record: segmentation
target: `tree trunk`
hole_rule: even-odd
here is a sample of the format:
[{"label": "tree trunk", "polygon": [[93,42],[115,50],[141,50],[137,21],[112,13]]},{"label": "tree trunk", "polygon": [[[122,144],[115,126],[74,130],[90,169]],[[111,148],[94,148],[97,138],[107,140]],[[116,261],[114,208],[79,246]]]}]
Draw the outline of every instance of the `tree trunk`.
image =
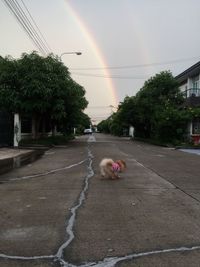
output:
[{"label": "tree trunk", "polygon": [[36,122],[36,115],[33,115],[32,118],[32,138],[35,139],[37,138]]},{"label": "tree trunk", "polygon": [[46,120],[44,116],[42,119],[42,136],[43,138],[46,134]]}]

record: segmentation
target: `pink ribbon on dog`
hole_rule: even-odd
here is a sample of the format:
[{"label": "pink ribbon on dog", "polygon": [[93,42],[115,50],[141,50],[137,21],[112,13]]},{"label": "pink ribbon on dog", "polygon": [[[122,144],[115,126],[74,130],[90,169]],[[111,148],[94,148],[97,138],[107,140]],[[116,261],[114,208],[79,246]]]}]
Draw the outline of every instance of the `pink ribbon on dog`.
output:
[{"label": "pink ribbon on dog", "polygon": [[114,163],[113,162],[112,167],[113,172],[119,172],[120,171],[120,167],[118,163]]}]

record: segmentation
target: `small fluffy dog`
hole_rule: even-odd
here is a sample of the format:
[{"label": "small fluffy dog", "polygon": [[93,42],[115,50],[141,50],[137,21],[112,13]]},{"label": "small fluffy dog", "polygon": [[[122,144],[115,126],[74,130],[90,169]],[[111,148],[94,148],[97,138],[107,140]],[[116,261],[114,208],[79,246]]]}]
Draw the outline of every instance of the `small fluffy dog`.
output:
[{"label": "small fluffy dog", "polygon": [[113,179],[117,179],[120,178],[118,174],[120,172],[124,171],[126,167],[126,164],[124,160],[120,160],[114,161],[112,159],[104,158],[100,163],[99,168],[100,166],[100,172],[102,177]]}]

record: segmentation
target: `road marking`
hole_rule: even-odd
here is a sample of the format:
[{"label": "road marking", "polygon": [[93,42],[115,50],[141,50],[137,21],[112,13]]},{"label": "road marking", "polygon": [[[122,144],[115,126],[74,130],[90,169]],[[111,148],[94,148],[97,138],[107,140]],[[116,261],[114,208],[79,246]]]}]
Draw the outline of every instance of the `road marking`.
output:
[{"label": "road marking", "polygon": [[94,135],[90,135],[88,138],[87,142],[96,142],[96,139]]}]

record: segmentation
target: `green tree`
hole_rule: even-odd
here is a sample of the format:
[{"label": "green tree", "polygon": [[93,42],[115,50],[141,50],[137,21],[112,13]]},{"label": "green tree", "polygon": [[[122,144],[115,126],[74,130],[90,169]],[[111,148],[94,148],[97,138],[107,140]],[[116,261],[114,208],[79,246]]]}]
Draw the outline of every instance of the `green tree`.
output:
[{"label": "green tree", "polygon": [[58,125],[60,129],[72,128],[74,124],[76,124],[81,116],[82,111],[86,108],[88,103],[85,97],[85,89],[71,79],[68,69],[58,58],[52,54],[45,58],[40,56],[35,52],[28,54],[23,54],[21,58],[17,60],[13,60],[9,58],[1,59],[0,66],[2,72],[0,74],[0,102],[4,109],[22,114],[28,114],[32,119],[32,132],[33,138],[37,137],[40,125],[42,124],[45,129],[45,122],[50,121],[53,130],[56,125]]},{"label": "green tree", "polygon": [[170,107],[177,109],[183,101],[183,98],[179,90],[177,82],[169,71],[165,71],[158,74],[146,81],[143,87],[136,95],[136,100],[135,98],[137,109],[137,113],[139,116],[137,119],[140,124],[141,128],[139,133],[142,134],[141,130],[143,131],[144,137],[154,138],[155,136],[159,136],[158,124],[163,116],[162,113],[165,112],[166,114],[166,109]]},{"label": "green tree", "polygon": [[80,116],[80,120],[79,118],[77,125],[76,123],[77,133],[82,134],[84,130],[85,129],[90,128],[91,122],[91,121],[90,117],[86,114],[82,112],[81,112]]},{"label": "green tree", "polygon": [[127,129],[131,124],[135,129],[135,136],[139,137],[155,139],[167,142],[175,140],[181,140],[185,133],[187,123],[191,116],[186,109],[183,109],[184,98],[178,87],[177,83],[170,71],[164,71],[147,80],[144,85],[136,95],[131,97],[125,97],[124,101],[120,103],[117,111],[110,121],[103,122],[104,127],[109,124],[109,131],[114,134],[120,135],[123,134],[123,129]]},{"label": "green tree", "polygon": [[97,126],[98,130],[101,132],[107,133],[111,133],[111,128],[113,117],[113,115],[110,116],[106,119],[101,121]]}]

